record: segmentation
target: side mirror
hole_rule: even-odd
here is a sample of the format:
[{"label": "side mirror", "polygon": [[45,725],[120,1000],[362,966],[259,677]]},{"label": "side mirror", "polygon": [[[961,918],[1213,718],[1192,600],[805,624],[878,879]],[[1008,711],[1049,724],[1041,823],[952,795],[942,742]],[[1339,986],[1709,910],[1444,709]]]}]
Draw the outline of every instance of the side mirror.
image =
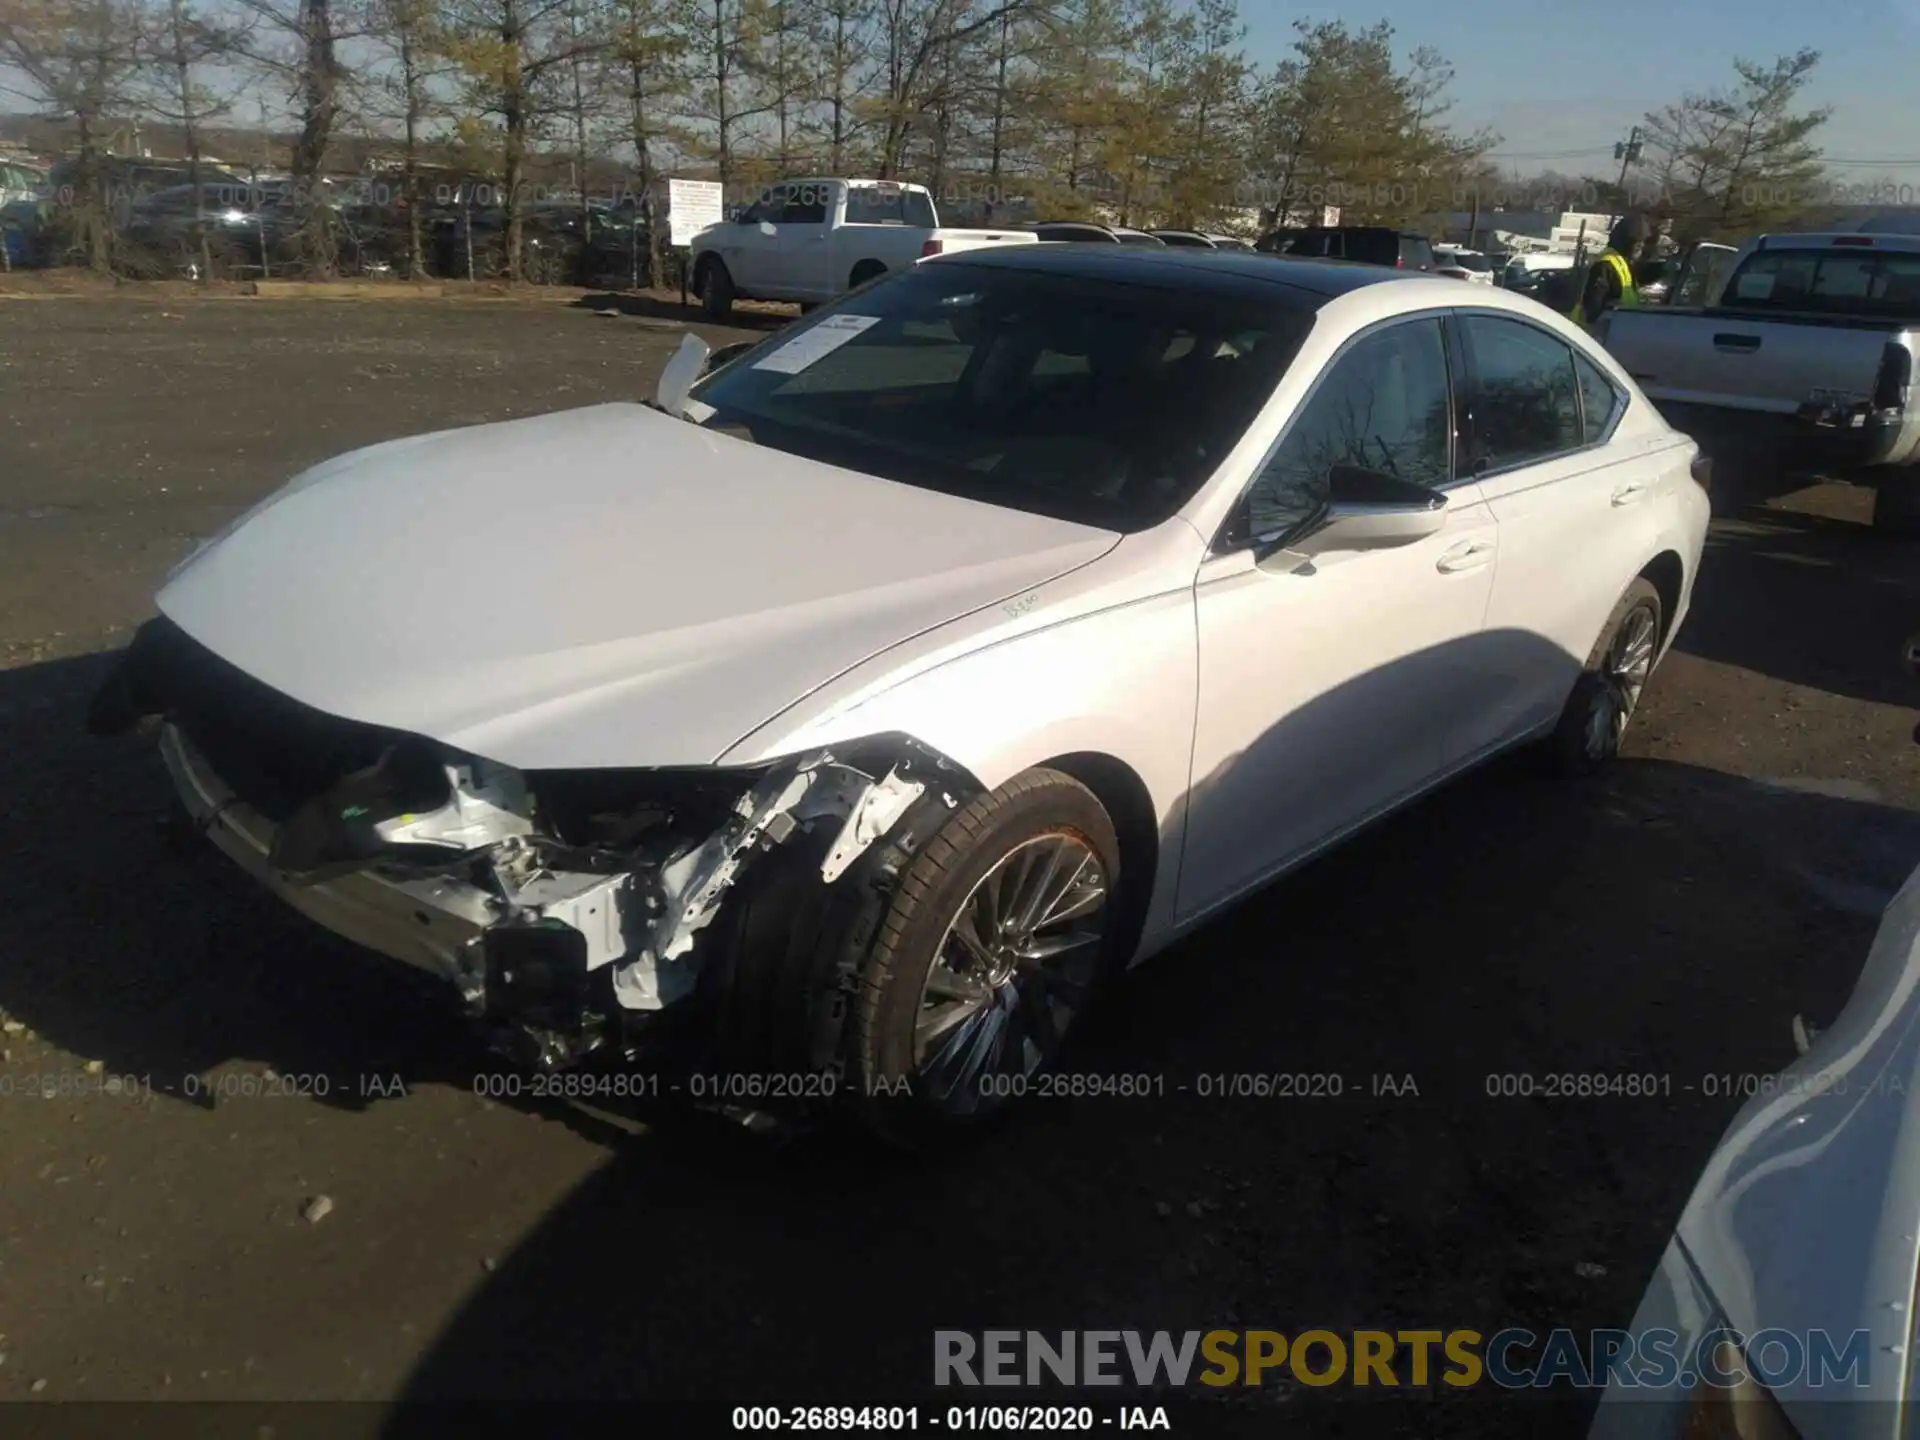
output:
[{"label": "side mirror", "polygon": [[701,373],[703,377],[731,363],[750,350],[755,349],[758,342],[742,341],[728,344],[713,351],[707,358]]},{"label": "side mirror", "polygon": [[1329,500],[1322,524],[1301,546],[1310,550],[1387,548],[1411,543],[1440,532],[1446,521],[1447,496],[1421,485],[1392,475],[1352,465],[1334,465],[1329,472]]},{"label": "side mirror", "polygon": [[1920,678],[1920,632],[1909,636],[1904,646],[1904,661],[1910,673]]}]

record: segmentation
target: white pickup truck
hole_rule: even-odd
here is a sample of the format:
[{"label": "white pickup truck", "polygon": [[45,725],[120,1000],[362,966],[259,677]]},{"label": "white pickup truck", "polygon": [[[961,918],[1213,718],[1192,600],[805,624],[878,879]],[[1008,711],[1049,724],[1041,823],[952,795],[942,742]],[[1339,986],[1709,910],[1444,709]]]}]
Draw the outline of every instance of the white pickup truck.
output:
[{"label": "white pickup truck", "polygon": [[773,186],[735,219],[711,226],[694,235],[690,247],[693,286],[710,318],[725,319],[736,299],[791,301],[812,307],[890,271],[909,267],[925,256],[1009,243],[1038,243],[1032,231],[941,228],[930,193],[921,186],[882,181],[829,178],[789,180]]},{"label": "white pickup truck", "polygon": [[1875,522],[1903,533],[1920,528],[1920,389],[1913,384],[1920,355],[1920,237],[1890,234],[1772,234],[1749,240],[1720,270],[1698,309],[1684,304],[1610,311],[1596,335],[1673,424],[1721,453],[1744,452],[1784,468],[1858,477],[1880,490]]}]

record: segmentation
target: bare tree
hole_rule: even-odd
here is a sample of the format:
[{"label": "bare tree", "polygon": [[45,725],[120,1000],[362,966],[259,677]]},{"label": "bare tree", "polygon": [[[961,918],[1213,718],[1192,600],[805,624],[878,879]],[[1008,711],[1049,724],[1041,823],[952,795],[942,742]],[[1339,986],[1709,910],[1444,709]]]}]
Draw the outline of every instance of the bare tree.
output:
[{"label": "bare tree", "polygon": [[764,71],[762,48],[764,36],[758,0],[689,0],[682,18],[688,87],[683,113],[696,129],[689,141],[711,159],[723,186],[732,184],[740,175],[741,133],[750,122],[775,110],[776,98],[754,86],[754,76]]},{"label": "bare tree", "polygon": [[934,115],[946,102],[943,91],[951,87],[955,49],[996,28],[1004,15],[1017,17],[1032,8],[1032,0],[1002,0],[998,3],[977,4],[972,0],[878,0],[876,49],[878,76],[873,103],[882,133],[878,147],[878,174],[882,179],[898,177],[904,167],[908,142],[923,115]]},{"label": "bare tree", "polygon": [[338,248],[335,213],[324,191],[325,165],[342,113],[342,101],[351,77],[339,54],[342,41],[358,36],[343,25],[335,0],[234,0],[254,20],[248,52],[251,61],[282,84],[299,128],[291,150],[292,197],[300,218],[299,241],[311,270],[322,277],[334,274]]},{"label": "bare tree", "polygon": [[149,35],[144,56],[149,82],[144,109],[179,129],[188,168],[192,213],[187,239],[197,256],[199,278],[203,284],[213,278],[214,258],[206,220],[207,210],[202,138],[206,124],[231,110],[231,97],[214,93],[199,79],[205,68],[227,60],[239,52],[241,33],[229,25],[212,20],[188,0],[169,0]]},{"label": "bare tree", "polygon": [[1795,107],[1820,58],[1817,51],[1803,50],[1763,65],[1741,59],[1733,62],[1738,84],[1729,91],[1690,95],[1645,117],[1651,173],[1661,187],[1661,205],[1686,232],[1730,237],[1793,217],[1805,209],[1820,175],[1820,148],[1813,137],[1833,113],[1827,106],[1797,111]]},{"label": "bare tree", "polygon": [[[25,100],[47,118],[73,124],[78,136],[72,202],[64,212],[70,240],[92,269],[106,271],[111,265],[109,202],[100,167],[102,136],[116,112],[130,106],[140,74],[148,16],[140,0],[6,0],[0,11],[0,87]],[[8,71],[20,79],[11,85],[6,78]]]},{"label": "bare tree", "polygon": [[862,93],[861,74],[870,57],[874,0],[805,0],[813,54],[811,68],[813,97],[823,111],[823,129],[827,143],[828,167],[835,175],[846,173],[850,149],[862,129],[857,106]]},{"label": "bare tree", "polygon": [[445,73],[445,62],[439,58],[438,9],[436,0],[370,0],[361,26],[385,62],[362,78],[361,108],[372,120],[399,125],[402,175],[399,201],[405,213],[408,275],[416,279],[425,273],[423,218],[424,199],[420,186],[422,145],[427,125],[442,111],[433,86]]},{"label": "bare tree", "polygon": [[522,280],[528,161],[533,143],[544,135],[550,121],[566,110],[567,90],[563,82],[575,58],[598,50],[602,42],[598,37],[575,33],[568,24],[573,0],[448,0],[443,36],[448,54],[461,71],[465,106],[470,118],[497,123],[505,213],[506,271],[510,284]]},{"label": "bare tree", "polygon": [[637,189],[633,216],[636,227],[644,226],[647,239],[646,284],[655,288],[663,282],[661,237],[656,193],[659,151],[667,135],[666,118],[685,87],[681,67],[686,45],[685,33],[669,25],[664,0],[611,0],[610,76],[625,95],[631,144],[635,154]]}]

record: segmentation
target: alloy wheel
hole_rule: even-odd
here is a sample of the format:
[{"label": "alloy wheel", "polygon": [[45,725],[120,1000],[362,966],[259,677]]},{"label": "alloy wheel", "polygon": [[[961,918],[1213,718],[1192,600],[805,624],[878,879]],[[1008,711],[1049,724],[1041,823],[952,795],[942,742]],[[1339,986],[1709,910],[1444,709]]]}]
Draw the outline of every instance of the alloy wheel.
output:
[{"label": "alloy wheel", "polygon": [[1027,839],[1004,854],[971,889],[946,928],[928,971],[916,1015],[913,1055],[926,1095],[938,1108],[956,1115],[974,1114],[1012,1096],[1018,1083],[1052,1057],[1089,994],[1100,965],[1108,907],[1109,878],[1090,844],[1072,831],[1059,830]]},{"label": "alloy wheel", "polygon": [[1606,651],[1592,691],[1584,735],[1585,751],[1591,760],[1600,761],[1617,752],[1652,667],[1656,642],[1654,612],[1644,604],[1636,606],[1621,620]]}]

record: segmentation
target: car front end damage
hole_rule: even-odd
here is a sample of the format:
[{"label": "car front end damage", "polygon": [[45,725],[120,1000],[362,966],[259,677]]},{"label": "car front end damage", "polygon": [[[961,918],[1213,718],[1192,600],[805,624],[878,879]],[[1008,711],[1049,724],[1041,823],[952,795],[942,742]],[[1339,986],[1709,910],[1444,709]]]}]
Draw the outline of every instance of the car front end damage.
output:
[{"label": "car front end damage", "polygon": [[[155,726],[162,758],[193,827],[296,909],[351,941],[446,979],[496,1050],[533,1069],[562,1069],[603,1051],[630,1054],[655,1019],[702,994],[702,972],[756,975],[757,967],[710,963],[736,927],[712,927],[734,896],[750,894],[766,851],[802,853],[817,886],[880,893],[905,852],[875,843],[903,827],[925,833],[977,786],[962,770],[905,736],[878,736],[838,752],[818,751],[763,765],[521,772],[415,736],[329,715],[270,689],[221,659],[163,617],[146,625],[94,701],[89,728],[102,735]],[[805,1051],[815,1064],[831,1064],[831,1043]],[[807,982],[833,987],[833,965]],[[914,828],[899,824],[910,810],[923,817]]]}]

